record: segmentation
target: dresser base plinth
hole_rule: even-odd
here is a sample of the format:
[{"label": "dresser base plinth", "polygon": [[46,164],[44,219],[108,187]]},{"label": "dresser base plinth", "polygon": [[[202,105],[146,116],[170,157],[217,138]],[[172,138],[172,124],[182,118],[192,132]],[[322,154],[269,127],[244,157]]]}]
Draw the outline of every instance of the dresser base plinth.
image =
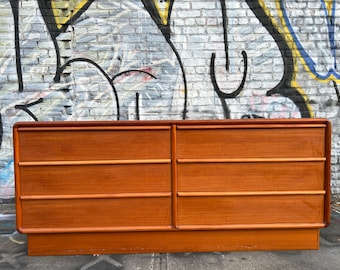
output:
[{"label": "dresser base plinth", "polygon": [[87,233],[63,233],[41,234],[28,234],[28,255],[64,255],[87,254],[114,254],[149,253],[184,252],[204,252],[227,251],[253,251],[276,250],[310,250],[319,248],[319,229],[283,229],[249,230],[221,230],[211,231],[207,230],[193,231],[181,231],[177,230],[171,231],[123,232]]}]

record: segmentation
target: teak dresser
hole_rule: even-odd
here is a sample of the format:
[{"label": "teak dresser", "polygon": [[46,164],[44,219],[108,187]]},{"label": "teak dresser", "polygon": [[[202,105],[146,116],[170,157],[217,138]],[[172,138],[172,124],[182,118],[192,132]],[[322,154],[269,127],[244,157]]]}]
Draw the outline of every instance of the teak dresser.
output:
[{"label": "teak dresser", "polygon": [[28,255],[39,255],[169,252],[193,252],[216,251],[313,249],[319,248],[319,231],[330,222],[330,177],[331,125],[326,119],[257,120],[202,120],[75,122],[28,122],[15,124],[13,131],[15,165],[17,230],[28,235]]}]

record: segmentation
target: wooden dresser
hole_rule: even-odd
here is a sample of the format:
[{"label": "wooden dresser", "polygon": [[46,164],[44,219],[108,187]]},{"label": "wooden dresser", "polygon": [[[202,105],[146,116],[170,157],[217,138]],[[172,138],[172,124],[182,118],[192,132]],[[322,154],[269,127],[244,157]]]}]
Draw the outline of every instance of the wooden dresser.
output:
[{"label": "wooden dresser", "polygon": [[15,124],[13,130],[18,231],[28,235],[28,255],[94,254],[115,253],[185,252],[261,250],[317,249],[319,245],[319,229],[328,225],[330,218],[330,173],[331,125],[326,119],[315,119],[257,120],[213,120],[74,122],[24,122]]}]

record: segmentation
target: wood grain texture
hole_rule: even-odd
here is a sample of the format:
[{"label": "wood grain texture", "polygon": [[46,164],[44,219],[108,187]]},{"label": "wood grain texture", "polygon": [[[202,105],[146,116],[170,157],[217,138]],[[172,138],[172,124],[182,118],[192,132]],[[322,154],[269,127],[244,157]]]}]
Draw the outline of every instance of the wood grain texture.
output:
[{"label": "wood grain texture", "polygon": [[20,168],[21,178],[21,195],[54,195],[62,194],[66,195],[79,194],[93,194],[110,193],[115,194],[119,193],[140,192],[171,192],[171,183],[170,178],[171,172],[170,164],[127,164],[125,165],[100,165],[52,166],[25,166]]},{"label": "wood grain texture", "polygon": [[39,131],[21,132],[19,141],[20,157],[20,161],[29,161],[88,160],[113,160],[144,159],[158,158],[163,159],[170,158],[170,133],[166,130],[137,130],[127,131],[123,130],[111,131],[94,130],[88,131],[70,129],[66,131]]},{"label": "wood grain texture", "polygon": [[276,129],[263,127],[262,129],[257,128],[255,129],[250,128],[234,129],[204,129],[200,130],[184,129],[179,130],[177,134],[177,158],[244,158],[259,157],[263,158],[268,157],[323,157],[325,154],[325,145],[324,128],[280,128]]},{"label": "wood grain texture", "polygon": [[28,255],[48,255],[63,254],[67,255],[82,254],[115,254],[138,253],[194,252],[229,251],[291,250],[319,249],[319,229],[269,229],[267,230],[219,230],[209,231],[205,230],[187,231],[170,231],[162,232],[158,231],[138,232],[104,233],[90,233],[47,234],[32,234],[28,235]]},{"label": "wood grain texture", "polygon": [[273,196],[225,196],[193,197],[179,197],[178,208],[178,221],[179,225],[209,225],[252,224],[304,223],[322,223],[324,220],[323,212],[324,204],[324,195],[301,195],[279,196],[271,195]]},{"label": "wood grain texture", "polygon": [[170,198],[119,198],[115,199],[84,199],[62,200],[26,200],[22,203],[23,217],[23,232],[25,232],[25,228],[33,228],[37,229],[42,228],[66,228],[99,227],[118,227],[127,226],[131,227],[146,226],[170,225],[170,215],[171,211]]},{"label": "wood grain texture", "polygon": [[279,162],[272,162],[230,162],[220,163],[214,162],[178,164],[178,191],[227,191],[231,192],[235,191],[258,191],[313,190],[324,190],[324,180],[325,164],[323,161],[309,162],[291,162],[287,161]]}]

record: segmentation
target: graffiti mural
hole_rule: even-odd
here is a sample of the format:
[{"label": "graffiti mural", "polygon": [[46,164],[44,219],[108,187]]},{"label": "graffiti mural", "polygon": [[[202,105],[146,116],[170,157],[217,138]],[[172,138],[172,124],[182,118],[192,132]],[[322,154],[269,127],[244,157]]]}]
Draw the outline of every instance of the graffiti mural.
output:
[{"label": "graffiti mural", "polygon": [[182,72],[184,87],[184,107],[182,117],[184,119],[186,119],[187,107],[187,84],[186,75],[182,61],[180,56],[175,46],[171,40],[171,32],[170,25],[171,13],[174,0],[168,0],[160,1],[156,0],[152,1],[148,0],[142,0],[143,5],[149,13],[151,17],[159,28],[165,39],[169,45],[172,49],[176,56]]},{"label": "graffiti mural", "polygon": [[200,1],[151,0],[105,1],[86,0],[56,1],[0,0],[0,39],[0,169],[1,196],[13,195],[12,142],[11,128],[16,121],[115,120],[208,119],[329,117],[337,127],[339,95],[338,84],[340,79],[338,57],[339,32],[337,28],[340,7],[337,1],[315,0],[312,6],[303,1],[226,0]]},{"label": "graffiti mural", "polygon": [[[120,110],[118,94],[112,79],[97,63],[90,59],[82,58],[72,59],[61,65],[59,44],[58,46],[57,37],[62,33],[82,15],[87,10],[94,0],[88,1],[70,1],[61,5],[56,1],[38,1],[40,11],[51,36],[56,53],[56,74],[54,78],[54,82],[59,82],[61,74],[71,63],[78,61],[87,62],[98,68],[110,84],[115,97],[117,109],[117,120],[120,120]],[[246,1],[248,5],[262,24],[268,31],[269,34],[273,36],[274,40],[279,47],[284,63],[285,70],[282,80],[272,89],[266,92],[268,96],[278,94],[292,99],[299,109],[302,117],[309,117],[311,116],[307,101],[303,94],[291,85],[293,74],[292,66],[293,58],[291,54],[289,54],[290,50],[283,36],[279,34],[273,25],[269,17],[267,17],[263,8],[257,1]],[[153,20],[159,28],[165,39],[175,54],[182,72],[184,87],[184,105],[182,118],[186,120],[187,102],[187,86],[186,73],[180,56],[175,46],[171,40],[171,31],[170,27],[171,17],[171,13],[174,1],[154,1],[144,0],[143,4]],[[243,76],[242,80],[238,88],[230,93],[226,93],[220,90],[215,73],[215,62],[216,54],[212,53],[210,65],[210,74],[212,83],[215,91],[221,101],[225,118],[230,118],[229,110],[225,100],[235,98],[242,90],[245,83],[247,72],[247,55],[245,51],[242,51],[244,65]],[[11,0],[11,3],[15,25],[16,55],[19,86],[19,91],[22,91],[23,86],[20,57],[20,51],[18,27],[18,13],[19,15],[18,1]],[[224,44],[226,63],[226,70],[229,71],[228,46],[228,33],[227,10],[225,1],[220,0],[220,7],[223,23],[222,22],[224,40]],[[151,77],[155,77],[149,74]]]},{"label": "graffiti mural", "polygon": [[311,113],[308,108],[308,104],[306,99],[303,93],[296,88],[293,84],[294,72],[294,59],[291,51],[284,37],[280,34],[271,21],[270,17],[266,16],[265,9],[263,9],[259,3],[260,2],[248,0],[246,2],[264,27],[267,29],[268,33],[272,36],[280,50],[283,61],[284,70],[282,78],[276,86],[271,89],[267,91],[266,95],[269,96],[273,95],[278,94],[291,99],[296,105],[298,107],[302,117],[311,117]]},{"label": "graffiti mural", "polygon": [[[292,6],[289,1],[279,1],[278,9],[281,15],[281,19],[283,27],[292,42],[292,50],[296,53],[296,57],[300,59],[306,70],[312,78],[321,81],[332,81],[338,101],[340,101],[340,96],[337,84],[340,78],[337,56],[338,52],[337,51],[337,20],[336,12],[338,7],[336,1],[326,1],[320,0],[320,8],[313,13],[307,11],[304,16],[303,21],[320,19],[321,27],[326,30],[315,35],[315,32],[309,28],[305,28],[304,31],[309,36],[308,40],[299,38],[298,26],[296,24],[296,12],[293,12]],[[318,49],[311,49],[311,46]]]},{"label": "graffiti mural", "polygon": [[[243,89],[245,83],[247,72],[247,55],[245,51],[242,51],[244,68],[243,69],[243,75],[242,80],[238,88],[230,93],[226,93],[220,90],[220,88],[216,79],[215,66],[215,62],[216,54],[212,53],[210,65],[210,71],[211,79],[214,89],[216,93],[219,97],[221,101],[223,108],[225,118],[230,118],[230,112],[228,108],[227,104],[225,100],[228,99],[232,99],[238,96]],[[220,1],[223,23],[223,29],[224,45],[226,62],[225,66],[227,71],[229,71],[230,61],[229,62],[228,43],[228,34],[227,25],[228,27],[226,5],[224,0]]]},{"label": "graffiti mural", "polygon": [[[322,19],[321,24],[326,31],[323,31],[309,40],[299,38],[298,26],[296,24],[296,19],[297,13],[292,10],[293,5],[289,5],[291,1],[281,1],[279,3],[279,12],[281,13],[283,25],[286,31],[294,42],[293,43],[295,51],[298,55],[308,71],[311,73],[311,76],[320,80],[334,79],[336,80],[340,79],[340,75],[337,62],[336,29],[336,1],[325,1],[321,0],[320,3],[321,8],[312,14],[307,11],[303,19],[305,21],[318,18]],[[305,32],[311,37],[312,37],[312,29],[305,28]],[[308,43],[310,43],[317,46],[317,50],[312,50]],[[322,57],[324,62],[318,61],[317,57]],[[321,52],[322,54],[318,55],[317,51]]]},{"label": "graffiti mural", "polygon": [[[77,0],[65,2],[56,1],[50,0],[52,1],[37,1],[39,5],[41,13],[48,29],[55,48],[56,54],[56,58],[57,62],[56,67],[57,71],[60,68],[61,64],[59,49],[59,47],[56,37],[61,33],[65,32],[68,26],[76,20],[89,6],[94,0]],[[19,22],[18,18],[19,14],[19,4],[20,0],[10,0],[14,20],[15,30],[16,54],[19,91],[23,91],[23,83],[22,70],[20,58],[19,29]],[[56,74],[55,81],[59,81],[60,79],[59,74]],[[62,10],[66,10],[66,14],[62,14]],[[58,4],[64,4],[64,6],[58,6]]]}]

